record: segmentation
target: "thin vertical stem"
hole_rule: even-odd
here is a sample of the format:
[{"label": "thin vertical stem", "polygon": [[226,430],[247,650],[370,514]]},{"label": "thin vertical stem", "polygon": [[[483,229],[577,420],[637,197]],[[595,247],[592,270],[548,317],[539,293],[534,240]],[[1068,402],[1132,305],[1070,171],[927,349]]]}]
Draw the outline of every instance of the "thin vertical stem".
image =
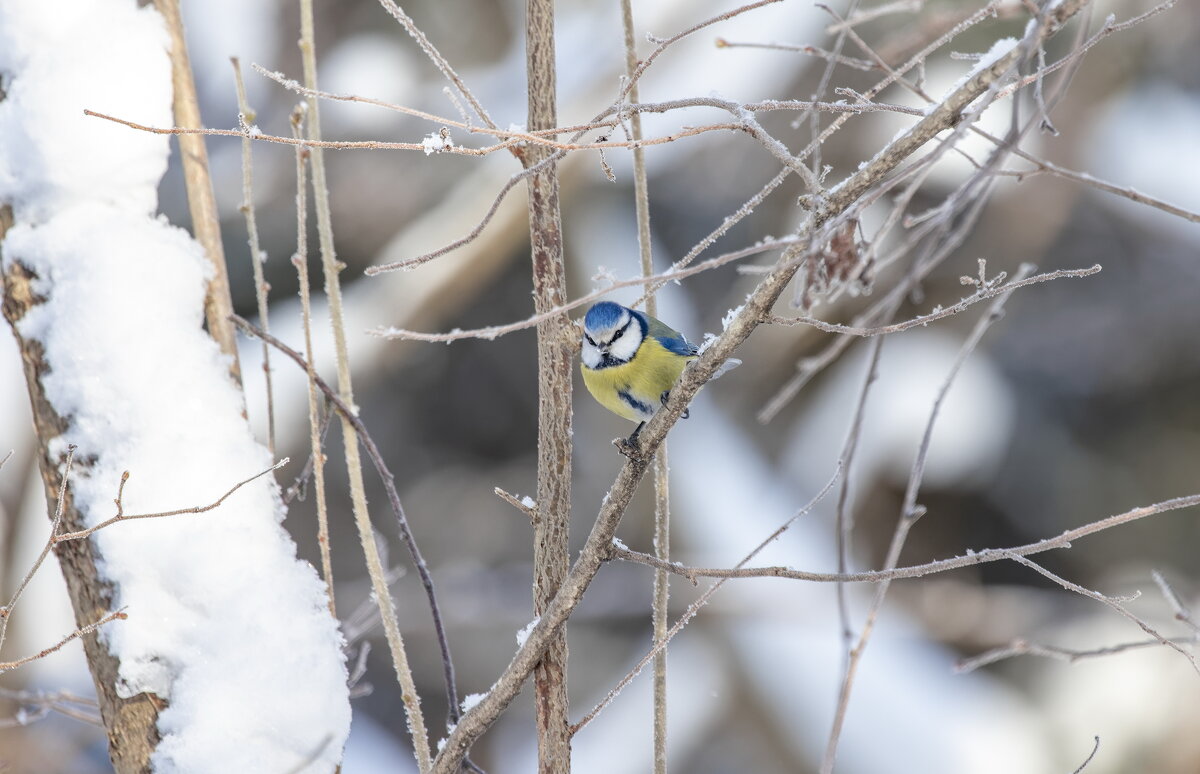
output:
[{"label": "thin vertical stem", "polygon": [[[431,769],[430,748],[424,718],[377,546],[375,541],[366,500],[357,433],[346,417],[340,417],[353,512],[372,585],[408,717],[418,769],[423,774]],[[340,288],[339,273],[346,267],[336,259],[333,242],[331,216],[322,147],[309,147],[313,191],[326,293],[328,301],[335,348],[339,396],[348,406],[354,404]],[[311,91],[307,101],[307,137],[313,141],[320,141],[319,102],[311,93],[317,91],[312,0],[300,0],[301,18],[300,46],[306,87]]]},{"label": "thin vertical stem", "polygon": [[[560,588],[569,568],[568,537],[571,493],[573,340],[578,336],[565,312],[537,325],[539,401],[537,510],[535,515],[533,596],[535,613],[541,616]],[[528,200],[535,310],[540,313],[566,303],[567,293],[562,243],[557,165],[549,164],[528,179]],[[570,771],[570,741],[567,686],[567,647],[565,631],[558,631],[535,669],[535,705],[539,745],[539,773],[562,774]],[[553,0],[526,0],[526,24],[528,99],[527,123],[531,132],[556,126],[556,77]],[[528,169],[552,155],[546,147],[530,147],[521,160]]]},{"label": "thin vertical stem", "polygon": [[[653,754],[655,774],[665,774],[667,767],[667,649],[664,645],[655,656],[653,676],[653,705],[654,719]],[[634,184],[641,268],[644,277],[653,276],[653,269],[647,174],[643,147],[637,145],[633,150]],[[670,557],[669,518],[669,470],[667,446],[665,440],[655,456],[655,531],[654,544],[657,558],[668,562]],[[656,644],[664,641],[668,631],[669,575],[665,570],[657,569],[654,578],[652,615],[653,639]],[[638,85],[633,79],[640,63],[636,53],[632,0],[621,0],[627,78],[631,81],[628,100],[635,105],[639,102]],[[643,138],[641,112],[634,112],[630,117],[631,140],[639,141]],[[656,295],[651,291],[646,298],[646,312],[657,317]]]},{"label": "thin vertical stem", "polygon": [[[240,383],[240,368],[234,326],[228,321],[233,310],[224,252],[221,238],[218,211],[209,170],[204,134],[179,134],[178,139],[194,236],[203,248],[213,270],[208,285],[205,301],[205,315],[209,333],[218,344],[223,354],[230,358],[231,378]],[[183,29],[179,0],[154,0],[155,7],[163,17],[171,40],[172,81],[174,96],[173,103],[175,126],[197,130],[203,127]]]},{"label": "thin vertical stem", "polygon": [[[261,249],[253,201],[252,143],[248,130],[255,120],[255,115],[248,102],[238,57],[231,57],[239,106],[239,125],[246,133],[242,141],[243,202],[240,208],[246,220],[249,248],[255,286],[258,315],[261,327],[266,332],[270,332],[268,316],[268,287],[265,281],[263,266],[266,257]],[[262,346],[262,367],[264,374],[267,404],[267,427],[268,449],[272,459],[276,457],[275,418],[269,346],[264,342]]]},{"label": "thin vertical stem", "polygon": [[[325,458],[322,436],[322,422],[320,414],[320,393],[316,380],[311,330],[311,296],[308,272],[307,219],[307,188],[306,161],[309,151],[301,145],[296,148],[296,174],[297,248],[292,260],[298,274],[305,347],[305,365],[308,389],[308,409],[314,485],[318,525],[318,541],[322,565],[322,575],[326,585],[330,614],[337,619],[331,560],[325,476]],[[302,112],[296,109],[292,117],[293,134],[298,137],[302,134]]]}]

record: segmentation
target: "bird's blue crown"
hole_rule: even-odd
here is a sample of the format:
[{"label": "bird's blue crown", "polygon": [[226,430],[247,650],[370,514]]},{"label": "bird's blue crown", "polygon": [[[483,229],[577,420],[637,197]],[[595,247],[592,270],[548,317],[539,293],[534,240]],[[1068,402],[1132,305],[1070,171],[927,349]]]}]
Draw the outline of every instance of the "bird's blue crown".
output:
[{"label": "bird's blue crown", "polygon": [[584,320],[585,327],[590,330],[605,330],[613,327],[617,324],[626,308],[611,301],[602,301],[592,306],[588,311]]}]

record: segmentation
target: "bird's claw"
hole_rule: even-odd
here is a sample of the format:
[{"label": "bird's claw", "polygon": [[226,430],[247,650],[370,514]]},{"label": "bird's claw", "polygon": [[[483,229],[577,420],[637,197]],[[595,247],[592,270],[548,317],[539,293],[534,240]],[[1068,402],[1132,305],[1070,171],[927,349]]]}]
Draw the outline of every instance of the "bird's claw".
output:
[{"label": "bird's claw", "polygon": [[636,438],[628,438],[622,437],[612,440],[613,444],[621,454],[634,461],[640,461],[644,458],[640,446]]}]

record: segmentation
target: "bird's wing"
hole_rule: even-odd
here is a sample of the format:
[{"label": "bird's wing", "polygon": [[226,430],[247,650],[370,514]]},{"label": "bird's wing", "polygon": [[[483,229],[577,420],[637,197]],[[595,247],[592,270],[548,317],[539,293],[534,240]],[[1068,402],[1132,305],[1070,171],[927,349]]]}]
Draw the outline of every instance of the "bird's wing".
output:
[{"label": "bird's wing", "polygon": [[698,347],[690,342],[681,334],[655,318],[648,315],[644,315],[648,325],[648,334],[658,340],[661,345],[669,351],[675,354],[688,357],[695,356],[698,352]]}]

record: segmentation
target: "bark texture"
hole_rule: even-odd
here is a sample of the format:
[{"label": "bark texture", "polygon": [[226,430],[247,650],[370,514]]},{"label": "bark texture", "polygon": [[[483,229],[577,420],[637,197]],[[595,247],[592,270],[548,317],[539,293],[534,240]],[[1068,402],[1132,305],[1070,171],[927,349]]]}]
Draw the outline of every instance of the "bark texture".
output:
[{"label": "bark texture", "polygon": [[[568,536],[571,498],[573,326],[565,313],[537,325],[539,391],[538,475],[533,591],[535,614],[541,615],[560,588],[569,568]],[[535,309],[539,314],[568,301],[562,240],[557,166],[552,163],[528,180],[528,196]],[[567,689],[567,648],[565,631],[558,632],[534,672],[536,717],[539,743],[539,773],[570,772],[570,738]],[[556,90],[553,0],[528,0],[526,26],[528,94],[528,127],[532,131],[556,126]],[[528,147],[523,159],[526,167],[539,163],[552,152],[544,147]]]},{"label": "bark texture", "polygon": [[[136,774],[150,771],[150,758],[160,739],[156,724],[159,713],[167,704],[157,695],[142,693],[126,699],[116,694],[119,661],[98,638],[98,632],[93,632],[82,637],[85,654],[95,683],[101,716],[106,730],[110,758],[117,774]],[[49,371],[42,343],[20,336],[18,324],[29,310],[45,300],[34,294],[32,284],[36,277],[21,264],[14,262],[3,275],[3,315],[10,325],[19,346],[31,404],[39,450],[39,465],[46,491],[49,518],[53,519],[62,482],[63,458],[50,452],[50,442],[65,432],[69,421],[58,414],[45,395],[41,380]],[[54,550],[67,585],[77,627],[82,627],[101,619],[112,610],[113,592],[97,571],[95,550],[91,539],[60,542]],[[68,488],[64,497],[62,532],[79,531],[86,527]],[[11,209],[0,208],[0,240],[12,223]],[[76,469],[87,467],[89,460],[76,458]]]}]

